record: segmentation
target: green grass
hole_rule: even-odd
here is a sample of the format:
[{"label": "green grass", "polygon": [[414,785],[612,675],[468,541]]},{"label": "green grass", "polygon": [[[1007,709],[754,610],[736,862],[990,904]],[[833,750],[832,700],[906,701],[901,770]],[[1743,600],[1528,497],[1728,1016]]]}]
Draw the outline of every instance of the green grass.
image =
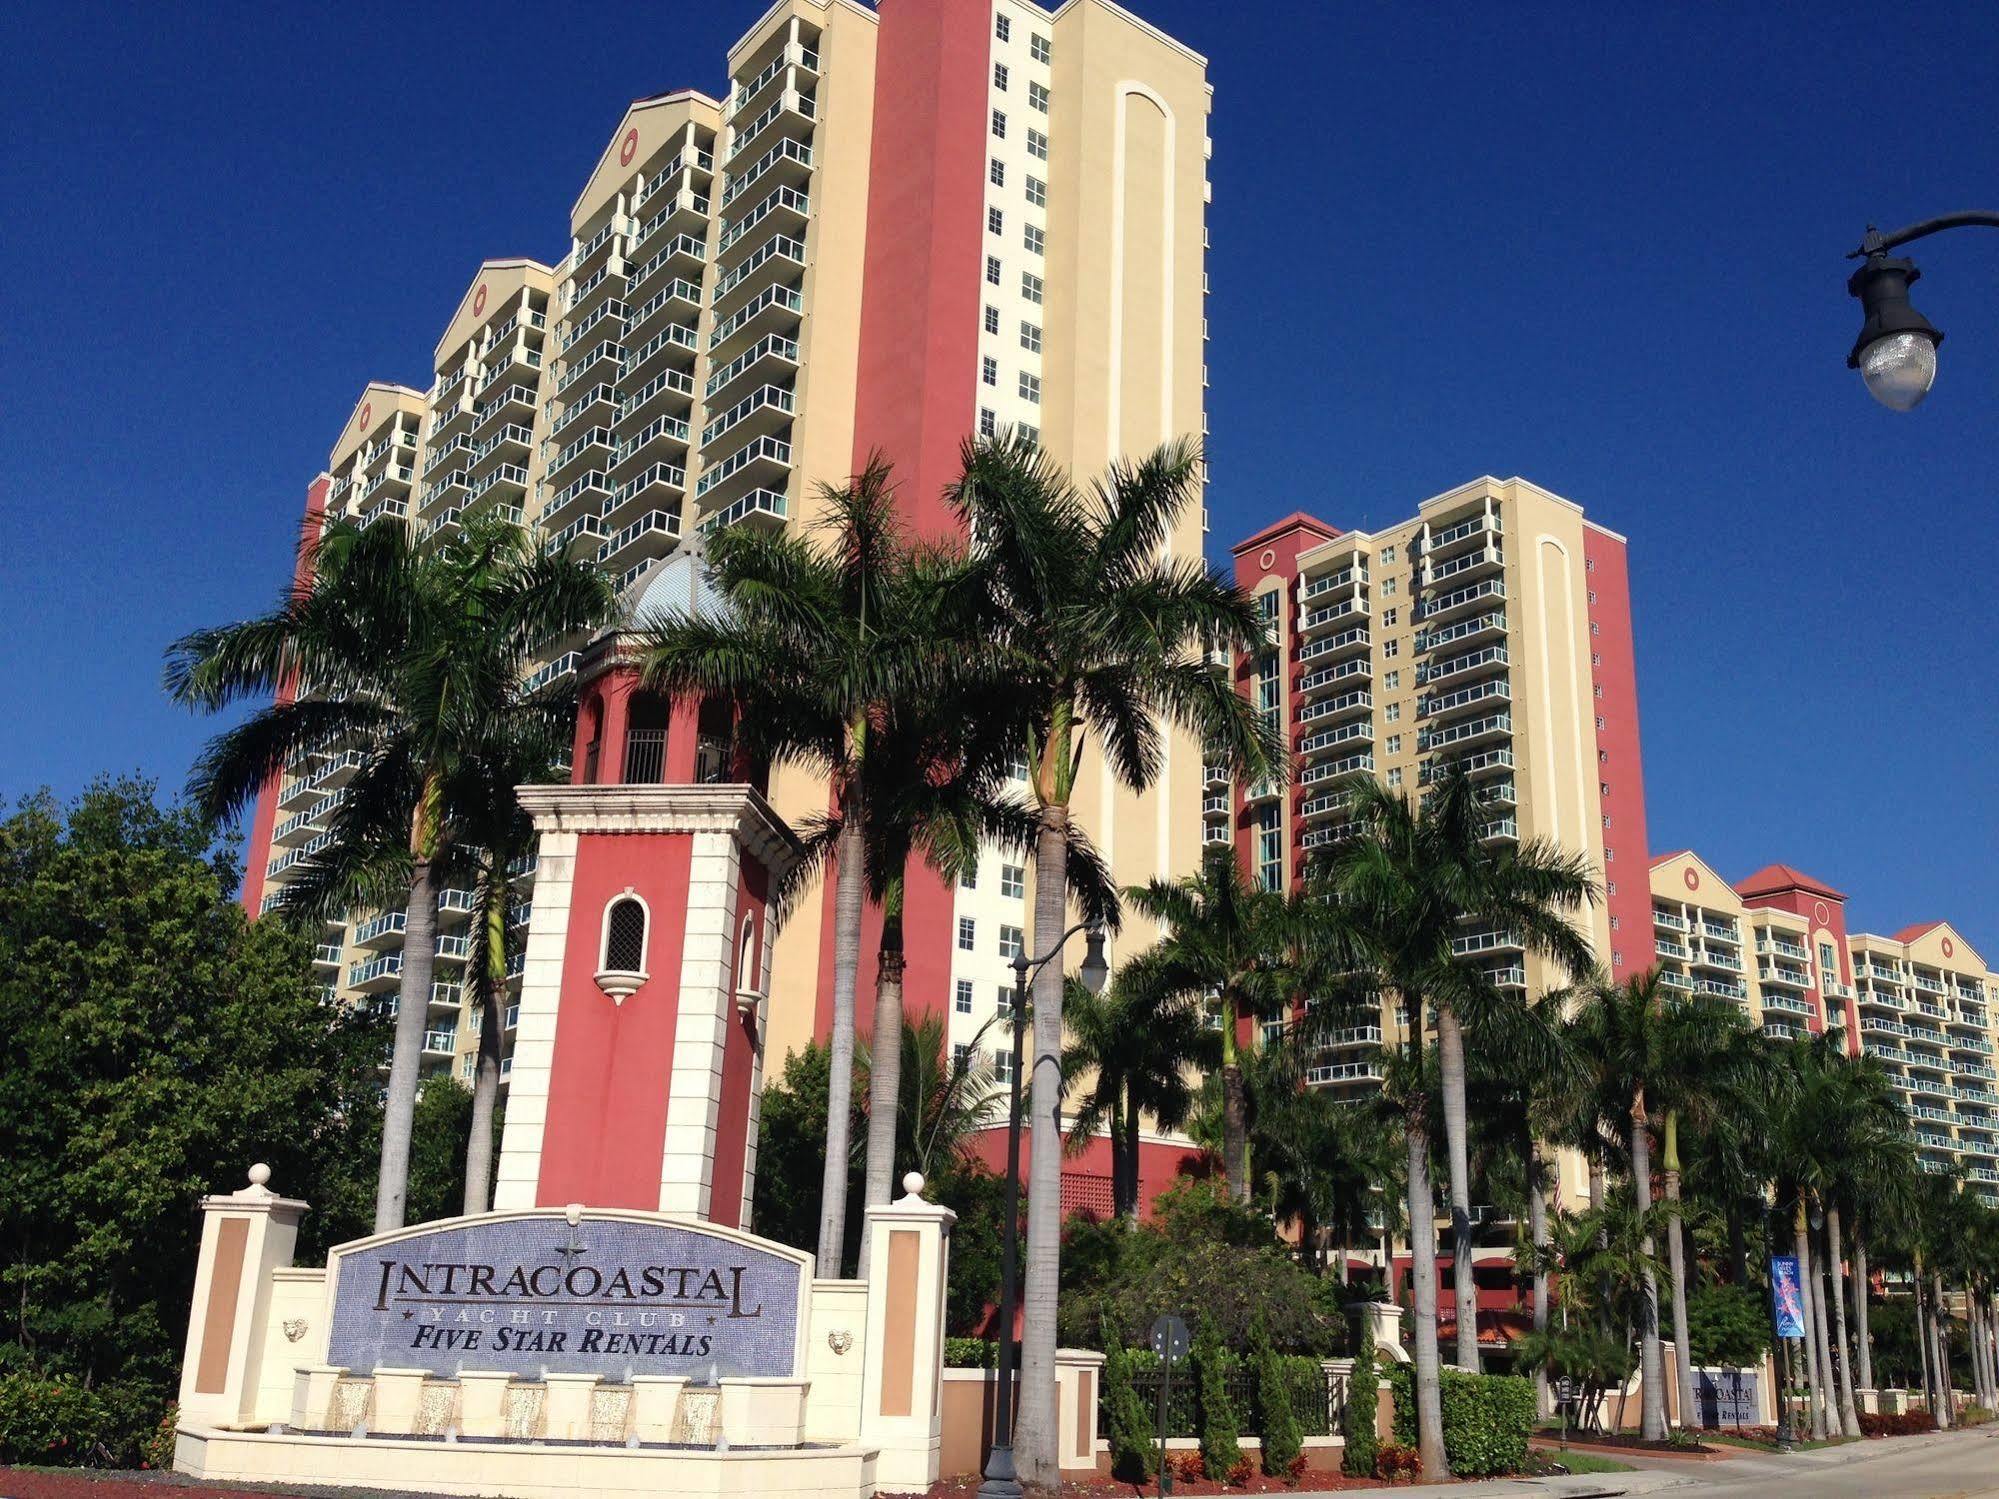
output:
[{"label": "green grass", "polygon": [[1565,1467],[1573,1474],[1604,1474],[1636,1471],[1632,1465],[1594,1454],[1570,1450],[1558,1452],[1543,1451],[1540,1455]]},{"label": "green grass", "polygon": [[[1773,1442],[1760,1441],[1721,1432],[1709,1431],[1701,1433],[1702,1443],[1724,1445],[1752,1451],[1767,1452],[1776,1450]],[[1794,1441],[1794,1450],[1803,1451],[1822,1449],[1862,1441],[1862,1437],[1843,1436],[1820,1441],[1804,1440]]]}]

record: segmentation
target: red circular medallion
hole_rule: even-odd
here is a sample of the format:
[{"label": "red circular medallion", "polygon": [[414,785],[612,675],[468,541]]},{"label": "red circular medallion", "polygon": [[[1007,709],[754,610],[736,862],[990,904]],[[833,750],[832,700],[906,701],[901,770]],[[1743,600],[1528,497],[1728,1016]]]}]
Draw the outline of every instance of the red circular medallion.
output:
[{"label": "red circular medallion", "polygon": [[635,126],[626,133],[621,146],[619,156],[619,165],[628,166],[636,154],[639,136]]},{"label": "red circular medallion", "polygon": [[482,314],[487,300],[487,286],[482,282],[476,289],[472,307],[475,317]]},{"label": "red circular medallion", "polygon": [[1700,886],[1701,881],[1698,871],[1689,866],[1683,873],[1683,881],[1689,890],[1697,890]]},{"label": "red circular medallion", "polygon": [[371,423],[372,407],[371,403],[364,403],[359,420],[360,431],[365,434],[370,429]]},{"label": "red circular medallion", "polygon": [[1954,944],[1950,938],[1946,937],[1941,940],[1941,950],[1944,957],[1949,958],[1953,957],[1955,952]]}]

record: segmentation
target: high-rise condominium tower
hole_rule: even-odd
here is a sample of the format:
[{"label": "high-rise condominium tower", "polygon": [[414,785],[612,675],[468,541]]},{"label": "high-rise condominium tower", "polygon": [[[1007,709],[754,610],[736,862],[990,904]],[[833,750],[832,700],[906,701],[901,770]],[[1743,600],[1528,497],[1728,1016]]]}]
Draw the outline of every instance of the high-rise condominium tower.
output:
[{"label": "high-rise condominium tower", "polygon": [[[429,388],[368,384],[308,495],[308,523],[336,514],[438,538],[481,509],[514,516],[630,584],[653,562],[721,526],[810,527],[817,484],[841,482],[878,449],[893,462],[903,509],[918,534],[943,535],[957,524],[940,499],[968,434],[1023,427],[1075,474],[1204,429],[1204,309],[1209,93],[1203,58],[1108,0],[1067,0],[1053,11],[1019,0],[778,0],[731,49],[720,97],[683,89],[628,107],[575,199],[561,256],[484,262],[436,342]],[[1002,1050],[990,1021],[1029,923],[1023,860],[995,852],[962,889],[924,877],[908,899],[909,1005],[947,1014],[952,1044]],[[1124,882],[1187,872],[1199,854],[1199,750],[1176,736],[1158,787],[1133,797],[1090,770],[1076,809]],[[355,758],[331,745],[291,766],[258,807],[244,900],[260,910],[324,832]],[[827,906],[815,899],[794,913],[777,944],[768,1041],[774,1062],[825,1029],[831,960]],[[329,926],[316,959],[334,991],[354,997],[393,992],[400,967],[401,914],[390,910]],[[460,1022],[457,973],[470,892],[448,891],[428,1053],[436,1066],[468,1070],[477,1028]],[[825,786],[796,772],[775,778],[772,801],[791,818],[825,810]],[[1176,555],[1199,556],[1203,518],[1190,513],[1169,543]],[[543,674],[574,670],[573,642],[552,646]],[[532,898],[532,870],[521,871],[519,916]],[[873,987],[871,932],[860,993]]]}]

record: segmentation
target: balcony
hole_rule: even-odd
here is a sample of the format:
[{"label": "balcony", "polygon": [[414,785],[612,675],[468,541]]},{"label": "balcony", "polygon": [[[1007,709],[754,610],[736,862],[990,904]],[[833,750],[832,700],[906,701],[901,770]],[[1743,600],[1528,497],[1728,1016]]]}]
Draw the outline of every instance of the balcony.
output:
[{"label": "balcony", "polygon": [[1741,982],[1701,977],[1695,977],[1692,982],[1692,988],[1695,993],[1719,996],[1740,1001],[1746,999],[1746,985]]},{"label": "balcony", "polygon": [[532,695],[554,682],[574,672],[580,661],[580,652],[570,651],[551,660],[525,678],[523,686],[527,694]]},{"label": "balcony", "polygon": [[1299,785],[1310,785],[1360,772],[1372,772],[1375,768],[1374,754],[1370,751],[1350,755],[1334,760],[1322,760],[1305,769],[1298,778]]},{"label": "balcony", "polygon": [[[474,507],[489,499],[495,509],[516,504],[525,497],[528,480],[526,468],[517,464],[502,464],[472,486],[465,510],[469,513]],[[518,522],[519,515],[516,509],[513,518]]]},{"label": "balcony", "polygon": [[738,336],[769,331],[792,332],[804,310],[803,296],[799,291],[787,285],[772,285],[753,297],[728,317],[717,322],[711,332],[708,346],[711,356],[720,353]]},{"label": "balcony", "polygon": [[702,520],[697,527],[698,534],[705,537],[739,523],[754,520],[782,523],[787,514],[788,502],[784,492],[760,487],[751,490],[729,503],[726,507]]},{"label": "balcony", "polygon": [[1232,773],[1226,761],[1210,760],[1204,762],[1203,773],[1203,784],[1205,788],[1224,787],[1232,785]]},{"label": "balcony", "polygon": [[1799,997],[1787,994],[1768,994],[1763,996],[1763,1008],[1767,1011],[1774,1010],[1809,1017],[1816,1013],[1815,1007],[1808,1001]]},{"label": "balcony", "polygon": [[816,118],[816,103],[812,95],[798,93],[788,82],[781,95],[745,126],[741,127],[734,137],[728,159],[732,165],[739,158],[756,159],[756,152],[766,144],[766,133],[777,128],[789,138],[809,140],[813,122]]},{"label": "balcony", "polygon": [[423,1049],[425,1055],[438,1056],[449,1056],[455,1054],[456,1044],[456,1031],[451,1029],[425,1031]]},{"label": "balcony", "polygon": [[1468,541],[1499,537],[1503,532],[1498,514],[1490,511],[1481,512],[1433,532],[1426,530],[1421,545],[1421,553],[1426,558],[1434,557]]},{"label": "balcony", "polygon": [[1347,681],[1365,681],[1371,678],[1371,663],[1365,659],[1350,659],[1311,671],[1298,680],[1294,693],[1299,699],[1307,699],[1325,689]]},{"label": "balcony", "polygon": [[1675,959],[1683,962],[1689,959],[1690,951],[1686,945],[1666,938],[1656,938],[1655,949],[1658,957]]},{"label": "balcony", "polygon": [[1308,661],[1356,652],[1365,653],[1369,650],[1370,635],[1366,625],[1359,625],[1330,636],[1318,638],[1303,645],[1298,652],[1298,658],[1301,663]]},{"label": "balcony", "polygon": [[754,371],[766,376],[783,373],[795,373],[800,363],[800,348],[795,340],[777,333],[765,335],[726,364],[712,372],[705,386],[705,397],[712,401],[738,379]]},{"label": "balcony", "polygon": [[618,408],[618,418],[621,423],[650,416],[671,406],[676,414],[684,412],[693,399],[694,387],[692,375],[682,370],[669,368],[661,371],[625,398]]},{"label": "balcony", "polygon": [[616,447],[612,429],[605,424],[585,428],[569,440],[549,465],[545,478],[552,483],[558,482],[577,464],[587,458],[593,458],[600,462],[607,460]]},{"label": "balcony", "polygon": [[1765,984],[1776,984],[1809,990],[1811,983],[1809,974],[1803,970],[1764,963],[1758,965],[1759,981]]},{"label": "balcony", "polygon": [[1504,950],[1518,950],[1521,945],[1511,933],[1495,931],[1485,931],[1465,934],[1451,939],[1451,950],[1454,956],[1463,957]]},{"label": "balcony", "polygon": [[1415,638],[1414,647],[1418,653],[1426,654],[1443,647],[1489,634],[1503,634],[1506,629],[1506,616],[1504,610],[1496,610],[1419,632]]},{"label": "balcony", "polygon": [[602,469],[593,469],[582,473],[556,493],[541,512],[540,523],[545,527],[553,524],[572,506],[579,504],[590,504],[593,515],[600,514],[605,502],[610,499],[612,492],[607,476]]},{"label": "balcony", "polygon": [[434,981],[431,986],[429,1001],[430,1006],[446,1010],[456,1009],[462,1004],[464,989],[463,983],[445,981]]},{"label": "balcony", "polygon": [[362,993],[380,994],[394,987],[399,982],[404,956],[398,952],[385,954],[350,966],[347,976],[347,986]]},{"label": "balcony", "polygon": [[1416,617],[1426,621],[1447,618],[1489,600],[1502,601],[1506,598],[1503,578],[1487,578],[1441,593],[1427,600],[1419,601],[1415,608]]},{"label": "balcony", "polygon": [[1358,1083],[1380,1083],[1383,1074],[1379,1063],[1367,1061],[1315,1065],[1307,1069],[1306,1080],[1311,1085],[1334,1085]]},{"label": "balcony", "polygon": [[768,383],[749,393],[705,425],[700,436],[703,449],[729,434],[772,434],[787,429],[795,411],[795,397],[791,390]]},{"label": "balcony", "polygon": [[1502,551],[1495,542],[1433,564],[1426,553],[1424,558],[1422,586],[1427,590],[1499,570],[1503,567]]},{"label": "balcony", "polygon": [[813,153],[811,147],[795,140],[785,139],[780,141],[754,163],[732,177],[721,201],[721,209],[726,210],[767,177],[799,187],[808,181],[813,165]]},{"label": "balcony", "polygon": [[406,913],[399,911],[379,914],[356,927],[353,934],[353,941],[356,946],[366,948],[380,945],[384,938],[399,939],[406,930]]},{"label": "balcony", "polygon": [[[596,555],[599,566],[623,566],[630,552],[648,537],[657,537],[670,540],[677,539],[680,533],[680,515],[678,511],[651,510],[643,514],[603,542]],[[663,556],[668,548],[662,548],[658,554]]]},{"label": "balcony", "polygon": [[712,303],[719,315],[724,304],[736,293],[746,291],[753,294],[790,276],[802,274],[806,264],[806,248],[803,241],[793,236],[780,233],[758,246],[739,264],[716,280]]},{"label": "balcony", "polygon": [[1705,938],[1722,941],[1737,946],[1741,944],[1738,930],[1734,922],[1715,922],[1704,918],[1701,923],[1701,933]]},{"label": "balcony", "polygon": [[581,540],[601,542],[607,533],[599,515],[586,513],[573,520],[543,542],[544,551],[551,556],[564,555],[572,544]]},{"label": "balcony", "polygon": [[1205,794],[1200,805],[1203,817],[1225,817],[1230,814],[1232,807],[1232,797],[1226,792]]},{"label": "balcony", "polygon": [[1369,583],[1369,576],[1365,560],[1357,558],[1338,570],[1316,576],[1302,586],[1299,596],[1302,603],[1340,589],[1356,589]]},{"label": "balcony", "polygon": [[1373,724],[1367,720],[1333,726],[1302,738],[1298,744],[1298,754],[1310,756],[1340,745],[1360,741],[1372,742],[1374,738]]},{"label": "balcony", "polygon": [[1754,947],[1759,954],[1768,954],[1773,953],[1792,958],[1800,962],[1808,961],[1809,955],[1807,949],[1801,944],[1787,939],[1766,934],[1758,934]]},{"label": "balcony", "polygon": [[696,499],[701,499],[720,486],[741,475],[750,474],[760,479],[781,481],[788,478],[792,459],[790,442],[766,435],[757,437],[708,468],[697,482]]},{"label": "balcony", "polygon": [[1422,718],[1433,718],[1496,701],[1510,701],[1510,684],[1505,678],[1493,678],[1419,699],[1417,706],[1417,717]]},{"label": "balcony", "polygon": [[636,432],[624,438],[618,444],[613,458],[614,468],[621,468],[630,461],[653,451],[665,454],[670,448],[682,456],[690,444],[691,428],[684,418],[667,414],[655,417]]},{"label": "balcony", "polygon": [[1486,671],[1509,665],[1509,655],[1505,644],[1494,644],[1440,661],[1418,664],[1415,678],[1418,685],[1426,685],[1473,672]]},{"label": "balcony", "polygon": [[781,227],[802,232],[810,213],[810,195],[797,188],[780,184],[738,218],[724,219],[718,241],[718,254],[725,254],[740,245],[751,241],[749,237],[761,230],[767,232]]},{"label": "balcony", "polygon": [[1302,725],[1355,713],[1365,713],[1371,710],[1373,700],[1370,691],[1356,689],[1337,696],[1319,699],[1300,709],[1297,714],[1297,722]]},{"label": "balcony", "polygon": [[1418,736],[1419,749],[1426,751],[1458,745],[1468,745],[1508,735],[1512,732],[1511,712],[1501,712],[1486,717],[1424,729]]},{"label": "balcony", "polygon": [[[693,355],[698,349],[698,336],[691,322],[669,320],[647,336],[640,327],[631,329],[627,336],[636,342],[642,335],[645,340],[621,358],[620,376],[629,384],[636,385],[658,373],[660,367],[685,368],[684,359]],[[665,365],[655,365],[655,359],[663,353],[672,357]],[[682,286],[688,284],[676,281],[673,285]]]},{"label": "balcony", "polygon": [[338,968],[342,960],[343,950],[341,944],[336,942],[315,944],[312,961],[314,966]]},{"label": "balcony", "polygon": [[1352,799],[1349,791],[1329,791],[1306,799],[1299,805],[1297,815],[1301,822],[1311,822],[1345,809]]},{"label": "balcony", "polygon": [[1319,607],[1309,610],[1300,610],[1298,628],[1300,635],[1309,638],[1336,625],[1366,616],[1369,611],[1368,600],[1357,593],[1338,597]]}]

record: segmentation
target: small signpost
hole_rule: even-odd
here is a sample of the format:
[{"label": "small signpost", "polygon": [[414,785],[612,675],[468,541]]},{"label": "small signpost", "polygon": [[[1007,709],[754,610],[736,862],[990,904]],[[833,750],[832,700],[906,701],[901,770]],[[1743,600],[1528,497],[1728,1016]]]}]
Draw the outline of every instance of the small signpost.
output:
[{"label": "small signpost", "polygon": [[1160,1499],[1172,1492],[1172,1476],[1167,1457],[1169,1395],[1174,1361],[1186,1359],[1191,1345],[1188,1326],[1179,1315],[1168,1313],[1157,1318],[1150,1329],[1151,1348],[1160,1361],[1161,1374],[1157,1406],[1159,1455],[1158,1470]]},{"label": "small signpost", "polygon": [[1580,1402],[1580,1395],[1574,1381],[1567,1375],[1556,1378],[1554,1392],[1554,1400],[1561,1417],[1561,1432],[1560,1445],[1562,1450],[1566,1450],[1567,1437],[1572,1413]]}]

